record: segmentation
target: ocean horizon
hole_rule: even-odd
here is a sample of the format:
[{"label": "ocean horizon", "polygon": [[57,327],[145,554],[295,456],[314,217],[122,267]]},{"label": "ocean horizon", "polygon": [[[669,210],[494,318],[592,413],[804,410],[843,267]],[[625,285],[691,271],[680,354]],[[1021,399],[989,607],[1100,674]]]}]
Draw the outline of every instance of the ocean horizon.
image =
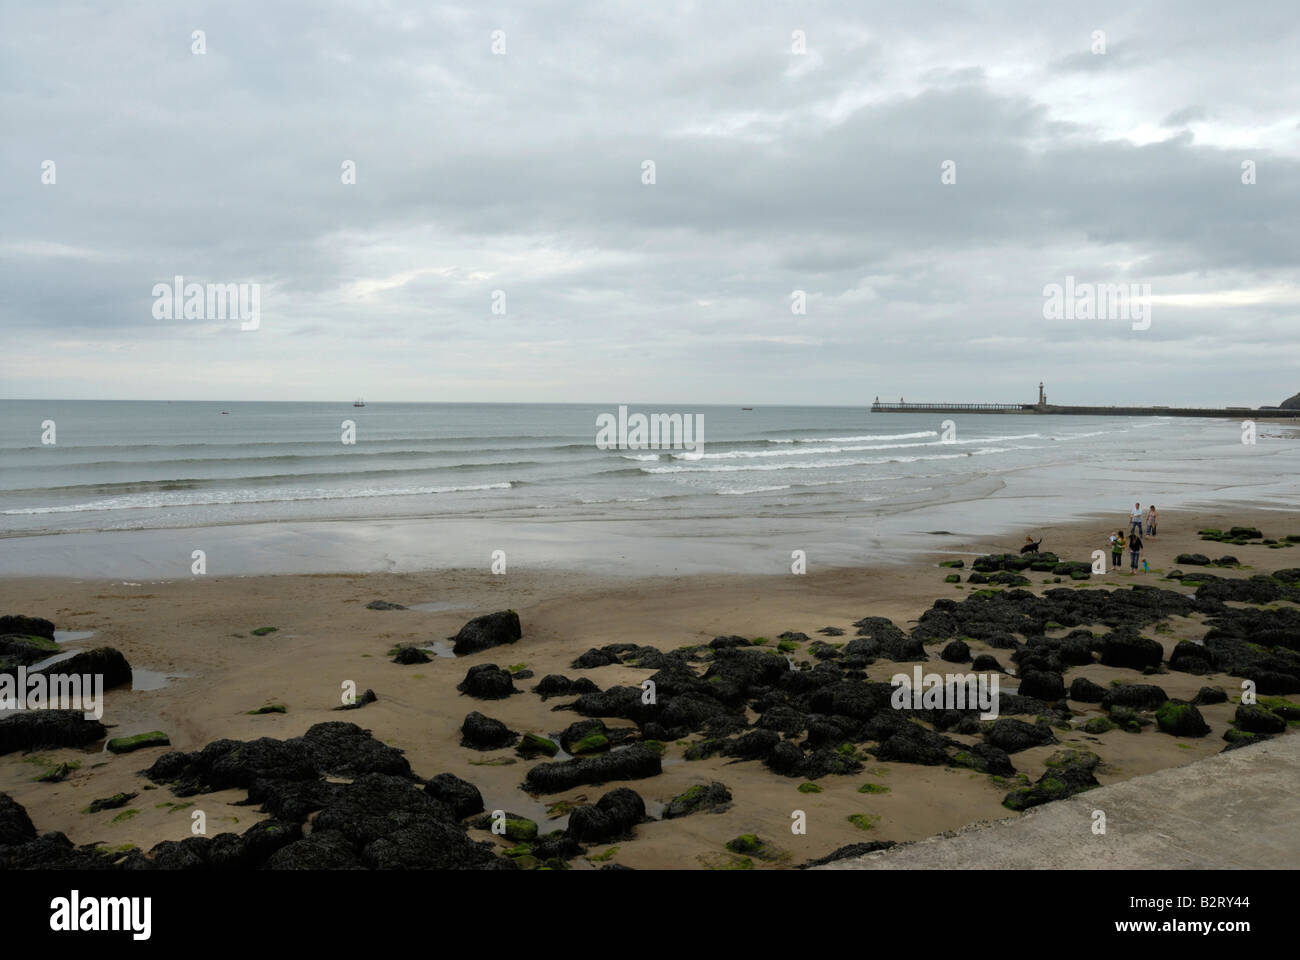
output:
[{"label": "ocean horizon", "polygon": [[[599,418],[617,416],[619,404],[380,403],[0,400],[0,539],[343,521],[390,525],[366,539],[400,543],[421,536],[392,522],[443,521],[456,548],[435,552],[403,547],[414,567],[478,563],[473,547],[489,528],[512,542],[523,528],[544,526],[552,555],[609,563],[608,543],[633,538],[639,573],[663,569],[663,556],[648,544],[690,538],[720,548],[708,568],[750,568],[724,545],[790,539],[817,544],[823,560],[848,564],[914,550],[919,536],[942,530],[1025,527],[1113,511],[1120,516],[1135,499],[1163,507],[1245,500],[1279,509],[1300,508],[1300,447],[1288,426],[1260,424],[1255,444],[1244,444],[1238,422],[1173,418],[871,413],[864,407],[625,405],[633,413],[700,419],[701,449],[600,448]],[[358,546],[336,527],[309,559],[278,556],[256,561],[245,547],[231,570],[344,570]],[[43,553],[0,560],[0,572],[70,563],[65,541]],[[396,564],[391,548],[361,563],[362,570]],[[159,572],[155,563],[130,567],[135,576]],[[266,531],[241,539],[265,544]]]}]

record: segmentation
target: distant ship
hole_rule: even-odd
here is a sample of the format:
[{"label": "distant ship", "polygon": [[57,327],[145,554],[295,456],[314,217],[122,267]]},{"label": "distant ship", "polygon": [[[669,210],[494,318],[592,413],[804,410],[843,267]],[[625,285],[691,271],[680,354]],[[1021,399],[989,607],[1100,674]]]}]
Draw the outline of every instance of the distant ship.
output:
[{"label": "distant ship", "polygon": [[354,407],[364,407],[365,405],[363,398],[358,398],[353,404]]},{"label": "distant ship", "polygon": [[741,407],[742,411],[751,411],[754,409],[751,407]]}]

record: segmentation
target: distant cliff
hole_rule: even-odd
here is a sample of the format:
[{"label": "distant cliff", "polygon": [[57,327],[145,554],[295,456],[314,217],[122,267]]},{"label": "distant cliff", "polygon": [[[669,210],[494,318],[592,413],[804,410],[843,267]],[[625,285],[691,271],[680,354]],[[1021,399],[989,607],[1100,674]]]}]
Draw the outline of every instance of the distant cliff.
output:
[{"label": "distant cliff", "polygon": [[1300,410],[1300,393],[1297,394],[1283,401],[1280,405],[1281,408],[1291,410]]}]

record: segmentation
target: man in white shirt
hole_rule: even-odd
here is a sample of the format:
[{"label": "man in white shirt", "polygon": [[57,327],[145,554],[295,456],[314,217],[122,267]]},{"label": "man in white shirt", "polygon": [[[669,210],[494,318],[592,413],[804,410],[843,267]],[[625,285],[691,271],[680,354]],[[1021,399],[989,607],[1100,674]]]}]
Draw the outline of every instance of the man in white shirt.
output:
[{"label": "man in white shirt", "polygon": [[1140,535],[1142,531],[1143,519],[1140,503],[1136,503],[1130,515],[1130,535],[1136,534]]}]

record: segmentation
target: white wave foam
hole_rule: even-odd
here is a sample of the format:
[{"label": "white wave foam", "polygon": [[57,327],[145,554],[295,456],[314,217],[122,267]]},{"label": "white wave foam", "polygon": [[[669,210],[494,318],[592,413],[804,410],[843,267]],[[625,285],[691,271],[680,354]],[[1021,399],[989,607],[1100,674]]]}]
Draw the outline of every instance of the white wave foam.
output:
[{"label": "white wave foam", "polygon": [[280,491],[278,495],[258,495],[253,491],[214,493],[207,496],[174,496],[120,497],[86,503],[62,506],[25,508],[0,511],[0,515],[28,515],[108,511],[117,510],[241,504],[266,503],[365,498],[471,492],[511,488],[512,482],[446,487],[426,487],[379,490],[373,489],[328,491]]}]

